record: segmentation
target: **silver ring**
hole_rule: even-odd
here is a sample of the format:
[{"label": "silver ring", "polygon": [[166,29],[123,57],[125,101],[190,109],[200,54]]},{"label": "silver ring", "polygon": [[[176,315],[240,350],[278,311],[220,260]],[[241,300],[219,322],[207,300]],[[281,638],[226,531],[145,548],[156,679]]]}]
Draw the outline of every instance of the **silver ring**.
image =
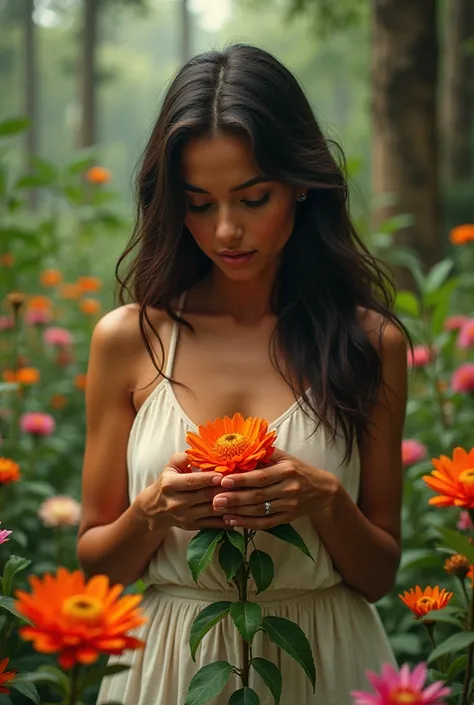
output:
[{"label": "silver ring", "polygon": [[264,504],[264,509],[265,515],[269,515],[271,511],[271,502],[269,501],[265,501]]}]

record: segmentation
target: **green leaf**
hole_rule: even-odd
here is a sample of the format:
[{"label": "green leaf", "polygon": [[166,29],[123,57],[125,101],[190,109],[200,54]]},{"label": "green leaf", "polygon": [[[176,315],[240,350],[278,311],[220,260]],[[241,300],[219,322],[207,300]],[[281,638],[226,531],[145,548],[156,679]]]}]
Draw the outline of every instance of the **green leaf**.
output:
[{"label": "green leaf", "polygon": [[40,698],[36,688],[34,684],[26,682],[24,682],[19,679],[14,679],[10,684],[12,688],[16,689],[19,693],[35,703],[35,705],[40,705]]},{"label": "green leaf", "polygon": [[280,671],[276,665],[266,659],[258,657],[253,657],[251,663],[251,665],[263,680],[265,684],[270,690],[275,701],[275,705],[279,705],[282,691],[282,676]]},{"label": "green leaf", "polygon": [[31,563],[31,561],[23,557],[11,555],[4,567],[2,579],[2,591],[3,595],[9,596],[12,594],[13,582],[15,575],[28,567]]},{"label": "green leaf", "polygon": [[199,532],[189,543],[187,551],[187,561],[194,581],[197,582],[198,577],[207,567],[211,561],[215,550],[218,544],[224,536],[224,531],[211,529],[204,529]]},{"label": "green leaf", "polygon": [[80,680],[81,690],[100,682],[104,677],[114,675],[129,670],[130,666],[126,664],[111,664],[99,668],[95,667]]},{"label": "green leaf", "polygon": [[213,698],[219,695],[225,686],[229,677],[233,670],[233,666],[225,661],[219,661],[207,665],[201,668],[193,677],[190,683],[186,698],[185,705],[203,705]]},{"label": "green leaf", "polygon": [[262,626],[262,612],[261,607],[258,603],[252,602],[244,602],[240,601],[232,604],[230,610],[230,614],[240,634],[247,642],[251,643],[257,631]]},{"label": "green leaf", "polygon": [[247,686],[234,692],[230,698],[228,705],[260,705],[260,701],[259,697],[255,691]]},{"label": "green leaf", "polygon": [[430,622],[440,622],[453,624],[459,628],[463,627],[463,623],[460,618],[455,616],[454,612],[449,610],[449,606],[438,610],[432,610],[427,614],[417,620],[418,621],[423,623]]},{"label": "green leaf", "polygon": [[438,645],[430,654],[427,660],[430,663],[441,656],[464,649],[474,642],[474,632],[460,632],[449,637]]},{"label": "green leaf", "polygon": [[218,560],[226,575],[227,581],[230,582],[243,563],[244,559],[241,553],[234,545],[227,541],[224,541],[220,547]]},{"label": "green leaf", "polygon": [[199,612],[192,625],[190,632],[189,644],[193,661],[195,661],[195,655],[201,641],[207,632],[220,621],[229,614],[230,609],[233,603],[231,602],[221,601],[209,605]]},{"label": "green leaf", "polygon": [[453,661],[450,665],[445,676],[446,683],[450,683],[456,676],[459,672],[465,668],[467,661],[467,654],[464,654]]},{"label": "green leaf", "polygon": [[29,624],[33,626],[31,622],[27,619],[19,612],[17,610],[15,606],[15,599],[11,597],[7,597],[2,595],[0,597],[0,607],[6,610],[16,617]]},{"label": "green leaf", "polygon": [[231,544],[239,550],[244,558],[246,554],[246,544],[245,539],[243,535],[237,531],[233,530],[227,530],[226,535]]},{"label": "green leaf", "polygon": [[449,547],[455,551],[467,557],[470,563],[474,564],[474,545],[471,544],[466,536],[461,535],[459,532],[441,527],[438,527],[438,531],[441,535]]},{"label": "green leaf", "polygon": [[38,684],[44,684],[56,689],[64,696],[69,692],[69,680],[67,675],[56,667],[45,665],[39,667],[36,672],[28,673],[23,673],[21,677],[22,682],[26,682]]},{"label": "green leaf", "polygon": [[26,118],[19,117],[15,118],[11,118],[0,122],[0,136],[10,136],[18,134],[25,131],[29,127],[30,121]]},{"label": "green leaf", "polygon": [[315,690],[316,674],[314,661],[310,644],[306,636],[299,626],[289,620],[280,617],[268,616],[263,619],[262,628],[269,636],[270,640],[296,660],[306,673],[313,687],[313,693]]},{"label": "green leaf", "polygon": [[428,295],[434,293],[438,290],[448,277],[454,265],[454,261],[447,258],[436,263],[429,272],[426,278],[423,294]]},{"label": "green leaf", "polygon": [[267,589],[272,583],[274,576],[274,564],[270,555],[265,552],[258,550],[254,550],[250,556],[249,561],[249,566],[257,588],[257,594]]},{"label": "green leaf", "polygon": [[279,539],[295,546],[299,549],[314,562],[314,559],[299,533],[294,528],[291,524],[284,524],[265,530],[265,531]]},{"label": "green leaf", "polygon": [[420,317],[420,303],[417,297],[411,291],[400,291],[396,297],[395,308],[397,313],[407,315],[416,318]]}]

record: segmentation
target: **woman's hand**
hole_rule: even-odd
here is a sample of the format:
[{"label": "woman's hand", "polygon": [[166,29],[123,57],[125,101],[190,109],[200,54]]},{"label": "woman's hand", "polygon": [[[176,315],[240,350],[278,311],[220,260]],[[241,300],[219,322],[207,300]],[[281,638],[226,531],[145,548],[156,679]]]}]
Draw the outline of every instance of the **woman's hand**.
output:
[{"label": "woman's hand", "polygon": [[183,452],[173,455],[168,464],[154,483],[143,490],[138,496],[134,503],[142,515],[148,522],[150,530],[177,527],[189,531],[207,528],[228,528],[222,517],[217,516],[213,509],[212,502],[215,496],[221,492],[220,483],[223,475],[215,472],[191,472],[187,454]]},{"label": "woman's hand", "polygon": [[[256,530],[268,529],[278,525],[291,522],[301,516],[320,516],[329,511],[340,486],[338,479],[329,472],[312,467],[281,451],[276,448],[271,460],[272,464],[260,469],[222,478],[220,491],[213,499],[214,513],[222,515],[227,525]],[[265,513],[265,502],[270,502],[269,514]]]}]

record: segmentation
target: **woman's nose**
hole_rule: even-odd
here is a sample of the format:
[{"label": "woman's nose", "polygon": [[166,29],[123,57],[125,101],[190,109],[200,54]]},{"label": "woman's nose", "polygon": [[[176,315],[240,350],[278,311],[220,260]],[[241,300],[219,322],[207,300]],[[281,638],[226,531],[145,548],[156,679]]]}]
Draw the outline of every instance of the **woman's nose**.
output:
[{"label": "woman's nose", "polygon": [[217,223],[216,224],[216,237],[220,242],[227,243],[242,237],[242,230],[231,215],[227,210],[222,210],[219,214]]}]

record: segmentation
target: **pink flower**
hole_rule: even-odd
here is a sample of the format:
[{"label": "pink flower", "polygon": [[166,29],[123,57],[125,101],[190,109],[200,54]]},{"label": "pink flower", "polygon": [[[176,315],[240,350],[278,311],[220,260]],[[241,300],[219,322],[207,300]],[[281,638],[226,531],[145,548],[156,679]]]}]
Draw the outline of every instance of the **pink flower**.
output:
[{"label": "pink flower", "polygon": [[469,348],[474,346],[474,318],[468,318],[464,323],[460,329],[458,337],[456,343],[458,348],[463,349]]},{"label": "pink flower", "polygon": [[25,317],[25,322],[29,325],[46,325],[50,323],[52,319],[52,311],[45,309],[33,309],[26,312]]},{"label": "pink flower", "polygon": [[420,442],[414,439],[406,439],[402,441],[402,462],[404,467],[408,467],[418,462],[426,457],[427,451],[426,447]]},{"label": "pink flower", "polygon": [[0,545],[4,543],[9,540],[8,537],[12,532],[13,531],[5,530],[0,530]]},{"label": "pink flower", "polygon": [[0,331],[3,331],[14,328],[14,318],[13,316],[1,315],[0,318]]},{"label": "pink flower", "polygon": [[51,527],[64,526],[74,526],[79,523],[81,512],[81,504],[71,497],[64,495],[57,495],[46,500],[42,503],[38,511],[38,515],[42,520],[45,526]]},{"label": "pink flower", "polygon": [[56,327],[46,328],[43,335],[43,339],[46,344],[61,347],[66,347],[71,346],[73,342],[73,338],[70,332],[64,328]]},{"label": "pink flower", "polygon": [[471,519],[468,510],[461,510],[459,519],[457,523],[457,528],[461,531],[470,530],[474,530],[474,526]]},{"label": "pink flower", "polygon": [[444,698],[451,693],[451,689],[445,686],[444,681],[436,681],[423,690],[428,672],[426,665],[423,661],[417,665],[410,674],[409,664],[404,664],[398,672],[392,665],[383,664],[381,676],[370,671],[366,674],[372,686],[378,692],[372,693],[361,691],[352,691],[351,694],[354,699],[353,705],[403,705],[407,703],[414,705],[446,705]]},{"label": "pink flower", "polygon": [[467,320],[469,320],[468,316],[461,314],[457,314],[449,317],[445,319],[444,326],[445,331],[455,331],[460,329],[465,324]]},{"label": "pink flower", "polygon": [[424,345],[417,345],[413,347],[413,352],[408,348],[407,354],[407,358],[409,367],[421,367],[425,366],[432,360],[433,354],[429,347]]},{"label": "pink flower", "polygon": [[466,363],[459,366],[454,372],[451,381],[451,386],[453,391],[459,393],[474,393],[474,363]]},{"label": "pink flower", "polygon": [[49,436],[55,431],[55,421],[53,417],[47,413],[37,412],[28,412],[23,415],[20,420],[20,426],[24,432],[39,436]]}]

